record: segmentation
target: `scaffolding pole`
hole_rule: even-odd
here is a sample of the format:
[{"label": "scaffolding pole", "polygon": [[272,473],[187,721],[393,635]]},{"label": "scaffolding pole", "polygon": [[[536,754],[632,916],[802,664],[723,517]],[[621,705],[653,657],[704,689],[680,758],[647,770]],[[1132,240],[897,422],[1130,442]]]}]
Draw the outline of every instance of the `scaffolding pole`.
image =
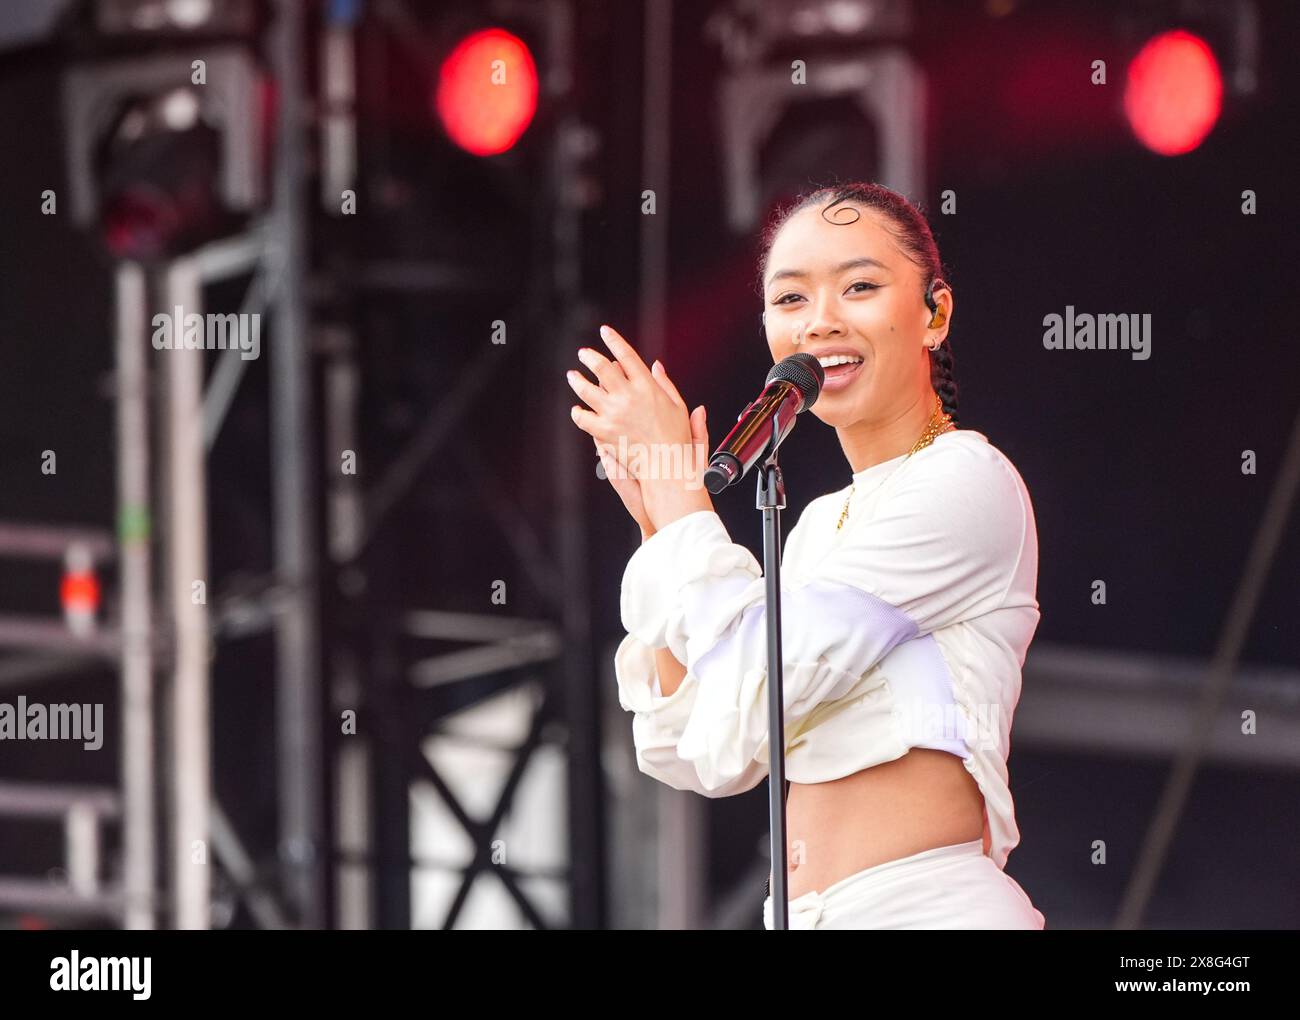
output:
[{"label": "scaffolding pole", "polygon": [[270,255],[279,282],[271,371],[273,526],[275,571],[287,594],[276,624],[278,763],[280,827],[279,851],[286,893],[303,928],[321,928],[324,922],[322,719],[316,552],[315,483],[312,456],[311,368],[305,290],[306,152],[303,49],[305,29],[302,0],[278,0],[270,47],[279,97]]},{"label": "scaffolding pole", "polygon": [[[171,886],[173,892],[174,926],[180,930],[210,928],[211,904],[210,826],[211,800],[210,723],[210,641],[206,594],[208,581],[207,560],[206,469],[202,415],[203,349],[166,351],[167,405],[166,449],[168,498],[166,522],[170,614],[174,631],[174,661],[170,731],[173,843]],[[202,282],[194,259],[173,261],[165,276],[165,308],[184,308],[187,315],[202,312]]]},{"label": "scaffolding pole", "polygon": [[122,612],[120,649],[122,714],[121,776],[124,855],[122,924],[126,929],[152,929],[155,925],[154,900],[156,847],[154,784],[153,654],[149,498],[149,404],[144,341],[147,323],[145,274],[137,264],[121,263],[116,272],[117,452],[117,514]]}]

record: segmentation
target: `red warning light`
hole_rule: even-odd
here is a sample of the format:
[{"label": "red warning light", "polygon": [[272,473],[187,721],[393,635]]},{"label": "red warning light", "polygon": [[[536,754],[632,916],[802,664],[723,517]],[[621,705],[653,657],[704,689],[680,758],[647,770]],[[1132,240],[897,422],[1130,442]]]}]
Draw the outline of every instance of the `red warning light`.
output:
[{"label": "red warning light", "polygon": [[67,625],[74,634],[85,636],[95,631],[100,600],[100,589],[91,552],[83,543],[73,542],[65,551],[63,576],[60,586],[60,599]]},{"label": "red warning light", "polygon": [[502,29],[487,29],[469,35],[458,44],[441,65],[434,103],[437,113],[451,139],[465,150],[476,155],[495,155],[509,150],[531,123],[537,109],[538,86],[537,70],[529,49],[521,39]]},{"label": "red warning light", "polygon": [[1149,149],[1163,155],[1178,155],[1192,151],[1204,140],[1220,115],[1223,85],[1219,66],[1209,45],[1201,38],[1184,30],[1172,30],[1153,37],[1142,48],[1129,66],[1124,97],[1124,109],[1134,134]]}]

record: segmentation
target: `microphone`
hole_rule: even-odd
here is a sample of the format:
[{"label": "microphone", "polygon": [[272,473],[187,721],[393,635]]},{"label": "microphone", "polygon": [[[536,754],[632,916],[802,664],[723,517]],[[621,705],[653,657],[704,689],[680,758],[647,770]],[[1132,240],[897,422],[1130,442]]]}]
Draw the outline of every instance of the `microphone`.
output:
[{"label": "microphone", "polygon": [[[816,357],[807,353],[796,353],[776,364],[768,374],[763,393],[741,412],[736,425],[713,453],[703,477],[705,487],[714,494],[737,482],[760,460],[774,451],[792,430],[797,416],[816,402],[825,379],[825,372]],[[775,438],[771,421],[774,417],[778,420]]]}]

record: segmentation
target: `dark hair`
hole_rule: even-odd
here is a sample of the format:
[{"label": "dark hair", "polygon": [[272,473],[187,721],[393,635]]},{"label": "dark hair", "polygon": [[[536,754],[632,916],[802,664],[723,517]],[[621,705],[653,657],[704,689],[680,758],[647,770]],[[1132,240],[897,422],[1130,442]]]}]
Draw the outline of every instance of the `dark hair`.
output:
[{"label": "dark hair", "polygon": [[[890,232],[900,249],[921,271],[923,298],[933,314],[936,306],[930,289],[938,285],[946,288],[944,268],[928,222],[920,210],[899,193],[874,183],[853,182],[845,184],[822,187],[794,198],[790,204],[777,209],[762,235],[757,288],[761,296],[771,247],[779,230],[795,214],[810,207],[824,204],[821,214],[830,223],[848,223],[857,221],[840,215],[845,210],[829,211],[836,205],[848,201],[876,210],[892,225]],[[945,410],[958,425],[956,383],[950,342],[945,342],[930,352],[932,384]]]}]

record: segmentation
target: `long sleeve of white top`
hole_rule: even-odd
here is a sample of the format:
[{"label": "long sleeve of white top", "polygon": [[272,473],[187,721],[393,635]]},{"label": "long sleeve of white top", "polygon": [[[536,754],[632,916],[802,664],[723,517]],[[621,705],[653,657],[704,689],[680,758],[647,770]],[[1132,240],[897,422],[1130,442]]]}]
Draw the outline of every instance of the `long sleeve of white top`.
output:
[{"label": "long sleeve of white top", "polygon": [[[998,608],[1011,584],[1024,536],[1024,508],[1014,479],[991,456],[954,444],[901,478],[871,518],[850,529],[831,552],[795,582],[782,573],[783,699],[787,742],[816,705],[840,698],[899,643]],[[718,798],[746,791],[768,775],[766,601],[761,566],[747,548],[732,542],[717,513],[697,510],[660,529],[635,551],[625,569],[619,602],[626,635],[615,660],[621,707],[632,712],[638,769],[672,787]],[[652,650],[666,647],[687,667],[682,684],[668,697],[660,695]],[[783,566],[798,556],[807,510],[785,543]]]}]

